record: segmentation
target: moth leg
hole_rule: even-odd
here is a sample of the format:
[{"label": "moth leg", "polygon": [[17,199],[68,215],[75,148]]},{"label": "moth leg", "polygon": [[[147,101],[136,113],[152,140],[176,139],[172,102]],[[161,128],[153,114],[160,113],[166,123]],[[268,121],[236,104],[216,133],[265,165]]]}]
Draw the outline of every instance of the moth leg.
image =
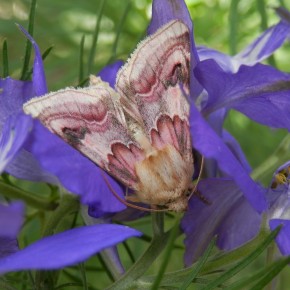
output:
[{"label": "moth leg", "polygon": [[204,204],[209,205],[213,204],[212,203],[212,202],[208,200],[205,196],[203,196],[199,190],[195,190],[193,194],[194,195],[201,200]]},{"label": "moth leg", "polygon": [[125,197],[126,201],[132,202],[135,203],[139,203],[142,201],[136,196],[130,196],[126,195]]}]

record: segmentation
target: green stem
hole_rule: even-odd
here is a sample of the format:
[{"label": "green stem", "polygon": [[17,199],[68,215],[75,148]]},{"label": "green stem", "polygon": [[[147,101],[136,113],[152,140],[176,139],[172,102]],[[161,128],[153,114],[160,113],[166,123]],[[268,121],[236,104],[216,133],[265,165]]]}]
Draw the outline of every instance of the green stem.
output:
[{"label": "green stem", "polygon": [[118,26],[118,27],[114,43],[113,42],[112,55],[109,61],[110,62],[116,59],[117,55],[117,48],[119,40],[120,34],[121,36],[121,31],[124,23],[126,19],[128,14],[131,7],[131,2],[129,1],[126,6],[120,22]]},{"label": "green stem", "polygon": [[83,35],[81,39],[80,46],[79,63],[79,82],[80,84],[83,80],[84,76],[84,47],[85,39],[85,35]]},{"label": "green stem", "polygon": [[118,253],[114,247],[103,250],[104,251],[100,252],[100,256],[102,257],[104,264],[105,262],[106,267],[110,272],[112,276],[114,281],[118,280],[124,273],[125,271],[121,263],[120,262]]},{"label": "green stem", "polygon": [[2,55],[3,53],[3,78],[5,78],[9,76],[9,72],[8,57],[8,53],[7,42],[8,41],[4,40],[3,45],[3,50]]},{"label": "green stem", "polygon": [[96,53],[96,49],[98,38],[100,27],[101,20],[103,12],[104,4],[105,4],[105,0],[102,0],[100,4],[99,12],[97,18],[95,29],[93,37],[92,45],[89,56],[88,65],[88,74],[89,76],[92,72],[92,69],[94,61],[95,53]]},{"label": "green stem", "polygon": [[153,233],[154,237],[157,237],[164,234],[164,212],[152,212],[152,221]]},{"label": "green stem", "polygon": [[57,206],[58,204],[53,201],[48,201],[44,199],[39,197],[32,193],[18,188],[8,184],[0,180],[0,193],[8,198],[19,199],[24,201],[29,205],[38,209],[45,210],[54,210]]},{"label": "green stem", "polygon": [[[31,55],[32,45],[30,41],[28,39],[26,43],[25,53],[24,62],[20,79],[23,80],[25,80],[29,65]],[[28,32],[33,38],[34,22],[36,6],[36,0],[32,0],[31,3],[30,13],[29,16]]]},{"label": "green stem", "polygon": [[43,232],[43,237],[45,237],[51,235],[55,232],[57,225],[63,220],[64,216],[77,212],[79,209],[79,199],[77,196],[70,194],[64,194],[61,199],[60,204],[56,209],[50,216],[46,224],[45,228]]},{"label": "green stem", "polygon": [[154,281],[152,285],[151,290],[158,290],[163,277],[167,266],[169,262],[176,237],[178,232],[179,226],[179,222],[175,224],[175,225],[171,230],[167,246],[166,247],[163,260],[159,268],[159,270]]}]

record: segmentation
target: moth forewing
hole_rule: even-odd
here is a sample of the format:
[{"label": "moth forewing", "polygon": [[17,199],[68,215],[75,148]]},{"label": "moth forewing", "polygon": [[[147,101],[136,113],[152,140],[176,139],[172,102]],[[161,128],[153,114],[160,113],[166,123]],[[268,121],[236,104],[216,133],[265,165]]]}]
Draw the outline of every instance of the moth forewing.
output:
[{"label": "moth forewing", "polygon": [[191,142],[188,119],[189,107],[184,92],[189,92],[189,72],[190,56],[189,31],[185,24],[177,20],[169,23],[161,28],[157,32],[140,43],[131,58],[118,73],[116,91],[99,78],[91,77],[89,88],[69,88],[45,95],[31,100],[24,105],[24,111],[38,119],[52,132],[56,134],[127,186],[136,191],[135,195],[127,198],[131,200],[139,201],[149,204],[153,207],[177,211],[184,211],[187,207],[187,194],[191,185],[193,170],[193,162]]}]

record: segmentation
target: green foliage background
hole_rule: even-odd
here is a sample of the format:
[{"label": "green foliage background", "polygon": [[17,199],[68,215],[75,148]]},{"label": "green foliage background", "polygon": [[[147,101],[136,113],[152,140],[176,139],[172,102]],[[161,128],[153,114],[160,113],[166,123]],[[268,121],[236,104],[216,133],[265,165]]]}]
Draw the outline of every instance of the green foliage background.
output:
[{"label": "green foliage background", "polygon": [[[45,61],[45,67],[49,90],[54,90],[69,86],[78,85],[80,44],[82,36],[85,35],[84,54],[85,70],[88,62],[97,15],[101,5],[101,0],[72,1],[40,0],[37,3],[34,31],[34,38],[39,45],[42,52],[53,45],[53,49]],[[272,7],[287,4],[277,0],[187,0],[187,4],[194,22],[196,44],[208,46],[230,54],[235,54],[257,37],[262,30],[280,21]],[[106,0],[102,17],[95,58],[93,64],[93,72],[97,73],[100,69],[114,59],[126,59],[134,49],[136,45],[146,34],[146,30],[151,14],[151,0]],[[286,134],[284,130],[272,130],[256,124],[240,114],[235,112],[231,112],[226,122],[227,128],[239,141],[254,169],[271,156]],[[6,39],[8,43],[9,63],[10,75],[16,79],[20,76],[26,42],[26,40],[14,23],[20,23],[26,28],[31,1],[23,0],[1,0],[0,7],[0,43]],[[283,71],[290,72],[290,46],[287,42],[274,56],[270,61]],[[288,267],[283,273],[279,289],[287,289],[286,285],[290,285],[290,272]],[[182,250],[177,250],[176,255],[171,261],[175,265],[169,268],[175,268],[176,265],[182,266]],[[129,224],[145,231],[149,231],[146,220]],[[272,172],[271,171],[263,176],[258,176],[264,184],[269,184]],[[133,242],[128,241],[137,257],[142,251],[142,247],[135,246]],[[128,257],[127,253],[121,248],[121,255]],[[116,50],[113,48],[118,34],[118,40]],[[38,226],[34,223],[28,227],[33,232],[33,227]],[[129,265],[131,261],[124,257],[125,263]],[[284,157],[285,161],[290,159],[289,155]],[[108,283],[105,277],[101,282]],[[158,268],[158,263],[151,270]]]}]

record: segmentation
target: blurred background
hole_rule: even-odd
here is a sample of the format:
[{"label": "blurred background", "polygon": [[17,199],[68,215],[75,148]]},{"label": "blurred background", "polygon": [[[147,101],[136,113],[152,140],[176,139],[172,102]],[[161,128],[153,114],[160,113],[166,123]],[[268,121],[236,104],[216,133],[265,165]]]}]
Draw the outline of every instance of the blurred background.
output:
[{"label": "blurred background", "polygon": [[[82,37],[84,37],[84,49],[83,53],[84,71],[84,76],[86,76],[97,18],[101,8],[103,9],[95,56],[90,64],[92,72],[96,73],[104,66],[116,59],[126,60],[137,44],[146,34],[146,29],[151,17],[151,0],[106,0],[103,8],[101,0],[72,1],[38,0],[36,8],[34,31],[34,38],[43,52],[53,45],[53,48],[45,60],[45,68],[49,90],[54,90],[69,86],[75,86],[79,84],[80,58],[80,45]],[[266,28],[280,21],[273,8],[282,5],[290,10],[290,4],[280,0],[186,0],[194,23],[195,40],[197,45],[205,45],[231,55],[238,52],[252,41]],[[252,167],[256,168],[273,156],[273,152],[277,149],[282,139],[287,135],[285,130],[273,130],[257,124],[236,112],[231,112],[226,121],[226,127],[239,141]],[[31,1],[25,0],[0,0],[0,44],[6,39],[8,44],[9,68],[10,75],[16,79],[20,78],[26,44],[26,39],[14,23],[18,23],[27,28]],[[270,61],[278,68],[286,72],[290,72],[290,44],[286,43],[282,48],[278,50]],[[260,181],[267,185],[271,182],[272,170],[258,177]],[[284,276],[281,289],[288,289],[282,285],[287,285],[289,278],[290,272],[287,268],[282,275]],[[2,59],[0,70],[2,74]],[[285,155],[285,160],[290,157]]]}]

